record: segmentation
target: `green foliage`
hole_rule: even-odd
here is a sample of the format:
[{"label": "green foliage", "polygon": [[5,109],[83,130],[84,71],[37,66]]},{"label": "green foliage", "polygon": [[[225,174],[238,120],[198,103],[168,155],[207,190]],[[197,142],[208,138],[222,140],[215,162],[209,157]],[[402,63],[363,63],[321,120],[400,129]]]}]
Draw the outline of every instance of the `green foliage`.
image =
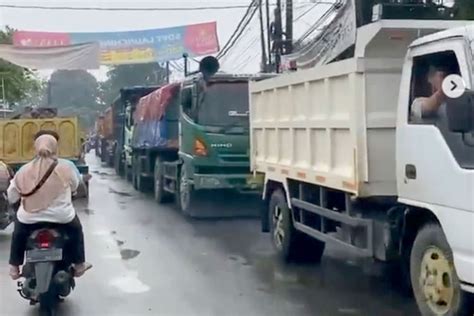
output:
[{"label": "green foliage", "polygon": [[81,122],[81,126],[88,128],[93,125],[95,119],[102,108],[99,96],[99,84],[94,76],[85,70],[56,70],[51,76],[48,89],[49,89],[48,97],[49,105],[58,108],[61,115],[65,115],[78,116]]},{"label": "green foliage", "polygon": [[[12,64],[6,61],[0,59],[0,80],[4,80],[5,97],[5,101],[11,106],[17,105],[22,101],[32,96],[41,92],[41,82],[33,71]],[[14,30],[8,27],[4,31],[0,31],[0,44],[12,44],[12,37]],[[4,97],[0,89],[0,98]]]},{"label": "green foliage", "polygon": [[462,19],[470,20],[474,20],[474,1],[472,0],[456,0],[456,4],[459,8],[459,17]]},{"label": "green foliage", "polygon": [[149,63],[145,64],[120,65],[111,67],[108,72],[108,80],[101,84],[101,99],[106,105],[111,104],[118,95],[120,89],[125,87],[136,86],[142,86],[159,85],[166,82],[166,70],[157,63]]}]

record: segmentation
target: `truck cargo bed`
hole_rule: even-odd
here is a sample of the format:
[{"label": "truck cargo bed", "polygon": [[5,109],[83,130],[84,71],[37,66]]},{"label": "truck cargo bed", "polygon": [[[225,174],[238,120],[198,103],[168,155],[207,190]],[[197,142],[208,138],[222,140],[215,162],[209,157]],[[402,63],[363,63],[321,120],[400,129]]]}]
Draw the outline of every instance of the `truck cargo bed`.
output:
[{"label": "truck cargo bed", "polygon": [[385,196],[396,195],[395,160],[395,134],[398,87],[401,77],[402,59],[380,59],[355,58],[251,84],[251,126],[252,170],[268,174],[272,174],[271,178],[294,179],[344,191],[360,196]]},{"label": "truck cargo bed", "polygon": [[54,130],[60,135],[59,144],[59,157],[74,160],[79,159],[81,151],[80,137],[77,118],[73,117],[58,117],[47,119],[21,119],[7,120],[9,119],[0,120],[0,160],[4,161],[11,165],[19,165],[31,160],[34,156],[34,135],[40,130]]}]

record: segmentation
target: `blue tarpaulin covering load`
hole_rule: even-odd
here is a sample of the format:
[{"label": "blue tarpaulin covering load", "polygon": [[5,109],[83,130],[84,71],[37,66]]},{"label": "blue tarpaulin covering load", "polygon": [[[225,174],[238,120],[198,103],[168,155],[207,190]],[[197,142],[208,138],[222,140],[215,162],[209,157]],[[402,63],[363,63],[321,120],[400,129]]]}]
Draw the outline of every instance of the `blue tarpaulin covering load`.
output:
[{"label": "blue tarpaulin covering load", "polygon": [[169,84],[159,89],[140,99],[136,110],[134,114],[134,119],[135,123],[132,146],[136,148],[178,149],[178,121],[179,111],[178,96],[180,84]]}]

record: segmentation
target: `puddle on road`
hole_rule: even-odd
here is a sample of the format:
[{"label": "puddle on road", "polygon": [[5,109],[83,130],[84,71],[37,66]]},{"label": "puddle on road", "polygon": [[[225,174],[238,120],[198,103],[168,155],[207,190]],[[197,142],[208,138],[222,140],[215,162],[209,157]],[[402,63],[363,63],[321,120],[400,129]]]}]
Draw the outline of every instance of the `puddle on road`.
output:
[{"label": "puddle on road", "polygon": [[137,257],[140,253],[141,252],[136,250],[130,249],[122,249],[120,252],[121,258],[124,260],[129,260]]},{"label": "puddle on road", "polygon": [[227,258],[232,261],[238,262],[243,266],[251,266],[251,263],[249,261],[242,257],[232,255]]},{"label": "puddle on road", "polygon": [[94,174],[96,174],[100,176],[106,176],[113,175],[105,172],[95,170],[91,172]]},{"label": "puddle on road", "polygon": [[130,197],[133,195],[130,192],[118,191],[114,189],[109,187],[109,192],[115,194],[119,195],[120,196]]},{"label": "puddle on road", "polygon": [[84,209],[83,210],[86,215],[93,215],[95,212],[95,210],[89,208],[86,208]]},{"label": "puddle on road", "polygon": [[338,311],[340,314],[349,315],[360,315],[360,311],[358,309],[352,308],[339,308]]},{"label": "puddle on road", "polygon": [[116,242],[119,247],[125,244],[125,241],[120,240],[116,240]]},{"label": "puddle on road", "polygon": [[120,290],[126,293],[133,294],[137,294],[146,292],[150,290],[150,287],[138,279],[137,273],[133,272],[129,272],[128,275],[126,275],[116,278],[112,280],[111,284],[116,287]]}]

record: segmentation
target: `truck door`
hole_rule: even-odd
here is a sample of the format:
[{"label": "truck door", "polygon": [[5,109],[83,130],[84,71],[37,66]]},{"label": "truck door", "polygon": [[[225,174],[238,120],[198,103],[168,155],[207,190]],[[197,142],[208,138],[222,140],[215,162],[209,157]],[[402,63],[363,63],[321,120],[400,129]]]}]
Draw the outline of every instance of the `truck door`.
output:
[{"label": "truck door", "polygon": [[[446,107],[446,97],[441,96],[434,104],[436,111],[420,111],[420,103],[434,96],[439,88],[439,81],[452,74],[461,76],[468,88],[472,88],[472,54],[469,47],[462,38],[454,38],[416,47],[411,50],[405,65],[400,93],[397,129],[397,183],[400,202],[430,210],[437,216],[445,231],[451,245],[465,244],[465,240],[471,240],[474,246],[472,231],[460,231],[459,223],[470,221],[470,213],[474,212],[474,148],[469,146],[461,134],[450,132],[447,126]],[[463,253],[467,249],[452,249]]]}]

